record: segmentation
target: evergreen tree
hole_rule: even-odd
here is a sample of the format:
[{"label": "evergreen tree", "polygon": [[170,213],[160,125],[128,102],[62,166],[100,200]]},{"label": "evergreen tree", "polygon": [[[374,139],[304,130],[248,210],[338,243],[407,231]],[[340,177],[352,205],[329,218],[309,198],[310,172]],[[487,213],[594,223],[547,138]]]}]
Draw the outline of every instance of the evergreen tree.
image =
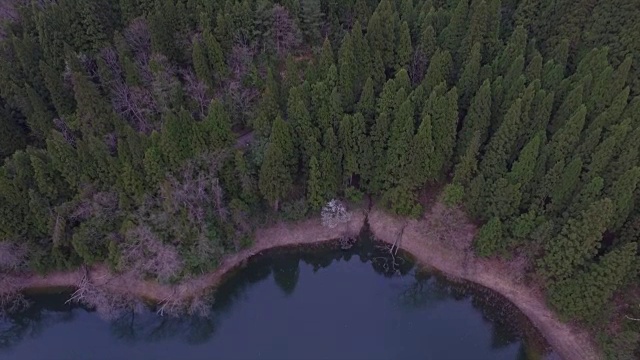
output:
[{"label": "evergreen tree", "polygon": [[578,318],[592,323],[599,318],[604,312],[615,292],[623,286],[630,273],[635,273],[637,267],[635,266],[637,247],[637,243],[629,243],[614,249],[603,256],[599,262],[591,264],[588,268],[569,279],[552,285],[549,289],[549,298],[551,303],[562,315],[574,318]]},{"label": "evergreen tree", "polygon": [[65,88],[62,78],[56,71],[56,70],[43,61],[40,61],[40,71],[42,72],[45,83],[51,96],[51,100],[56,110],[59,115],[70,115],[74,110],[75,105],[74,100],[68,89]]},{"label": "evergreen tree", "polygon": [[315,156],[311,158],[310,163],[309,177],[307,183],[307,202],[312,210],[319,210],[323,206],[325,201],[323,197],[323,193],[321,183],[321,177],[320,166]]},{"label": "evergreen tree", "polygon": [[293,139],[293,132],[290,125],[280,117],[276,117],[273,123],[271,132],[269,142],[277,145],[282,156],[284,163],[289,170],[293,172],[295,164],[297,166],[297,156],[295,151],[295,147]]},{"label": "evergreen tree", "polygon": [[629,216],[634,206],[634,195],[633,195],[637,188],[638,182],[640,179],[640,167],[636,166],[623,174],[618,180],[613,183],[611,187],[607,192],[608,197],[613,201],[613,206],[612,229],[615,230],[620,229]]},{"label": "evergreen tree", "polygon": [[479,79],[481,64],[481,48],[480,43],[474,43],[470,56],[466,61],[461,75],[457,83],[457,87],[461,93],[459,105],[460,104],[461,109],[465,110],[469,107],[471,99],[477,91],[479,87]]},{"label": "evergreen tree", "polygon": [[553,240],[545,245],[545,254],[539,262],[540,272],[546,278],[555,282],[568,279],[577,268],[582,266],[596,254],[604,231],[613,214],[613,205],[610,199],[604,199],[593,203],[583,212],[567,221],[560,233]]},{"label": "evergreen tree", "polygon": [[565,167],[558,181],[551,190],[551,196],[552,202],[550,206],[553,210],[559,212],[565,208],[567,203],[577,188],[579,188],[580,182],[580,174],[582,170],[583,162],[579,157],[576,157]]},{"label": "evergreen tree", "polygon": [[364,85],[363,90],[360,96],[360,99],[356,107],[358,112],[362,113],[365,118],[371,127],[373,123],[376,111],[376,105],[375,103],[376,99],[374,91],[374,86],[373,81],[371,77],[368,77]]},{"label": "evergreen tree", "polygon": [[323,194],[325,198],[330,199],[335,197],[342,182],[341,170],[342,168],[342,152],[338,143],[338,141],[332,128],[326,128],[323,140],[323,146],[320,157],[320,173],[322,176],[322,184]]},{"label": "evergreen tree", "polygon": [[505,174],[507,169],[507,161],[511,156],[517,136],[521,128],[521,100],[517,99],[509,109],[502,124],[495,134],[491,138],[486,148],[485,154],[480,165],[480,169],[487,179],[496,179]]},{"label": "evergreen tree", "polygon": [[429,98],[427,108],[432,121],[434,145],[435,149],[433,164],[436,175],[447,174],[452,164],[452,159],[455,143],[458,118],[457,90],[454,86],[448,93],[441,95],[437,95],[437,89],[432,93],[433,99]]},{"label": "evergreen tree", "polygon": [[376,9],[370,18],[367,27],[367,33],[366,37],[370,48],[380,51],[380,55],[383,63],[386,68],[392,68],[395,64],[396,21],[396,17],[393,10],[393,6],[390,0],[381,0]]},{"label": "evergreen tree", "polygon": [[524,57],[526,48],[527,38],[526,30],[519,25],[513,32],[501,54],[495,58],[493,67],[496,74],[506,74],[514,59],[518,59],[520,57]]},{"label": "evergreen tree", "polygon": [[462,59],[468,59],[469,54],[473,53],[473,48],[477,42],[481,45],[478,51],[482,52],[483,44],[485,43],[484,39],[486,35],[488,13],[487,4],[485,0],[473,0],[471,3],[470,13],[471,13],[467,32],[458,51],[458,56]]},{"label": "evergreen tree", "polygon": [[550,130],[553,134],[562,127],[576,112],[582,104],[582,98],[584,91],[583,87],[579,85],[574,88],[567,96],[554,115],[551,122]]},{"label": "evergreen tree", "polygon": [[192,60],[196,74],[199,80],[203,81],[205,83],[210,87],[213,87],[213,79],[211,70],[209,66],[209,62],[206,56],[205,50],[202,47],[200,41],[194,41],[192,48]]},{"label": "evergreen tree", "polygon": [[549,164],[554,165],[557,161],[566,160],[579,141],[582,130],[584,125],[586,113],[586,108],[583,104],[572,116],[567,123],[554,134],[547,147],[547,151],[549,152]]},{"label": "evergreen tree", "polygon": [[400,27],[400,30],[398,36],[398,45],[396,49],[396,63],[395,68],[399,70],[409,65],[413,51],[409,26],[407,22],[403,21]]},{"label": "evergreen tree", "polygon": [[478,140],[480,144],[484,143],[488,136],[488,131],[490,126],[491,110],[491,85],[489,80],[485,80],[474,96],[463,121],[456,147],[456,157],[459,158],[466,152],[470,142],[476,132],[480,135]]},{"label": "evergreen tree", "polygon": [[410,173],[412,185],[418,188],[425,184],[427,182],[435,178],[437,169],[434,169],[433,162],[435,153],[434,142],[432,134],[432,129],[431,118],[429,114],[424,114],[421,122],[416,134],[414,135],[412,143]]},{"label": "evergreen tree", "polygon": [[524,147],[519,154],[518,159],[514,162],[508,175],[508,178],[511,183],[520,185],[522,187],[526,186],[533,178],[542,141],[542,135],[537,135],[530,140]]},{"label": "evergreen tree", "polygon": [[463,186],[468,186],[472,178],[477,175],[478,169],[478,158],[480,147],[480,132],[476,131],[469,143],[464,154],[460,158],[454,169],[453,183]]},{"label": "evergreen tree", "polygon": [[439,41],[445,49],[452,53],[457,52],[460,47],[462,40],[466,33],[468,24],[467,17],[468,19],[468,1],[458,1],[455,9],[453,9],[449,23],[439,36]]},{"label": "evergreen tree", "polygon": [[483,257],[488,257],[495,254],[499,250],[501,249],[503,241],[503,228],[501,220],[495,216],[485,224],[482,227],[474,240],[474,248],[477,255]]},{"label": "evergreen tree", "polygon": [[227,72],[227,68],[225,63],[224,54],[220,44],[218,42],[214,36],[209,30],[205,30],[203,34],[203,40],[206,56],[208,63],[208,67],[211,73],[216,79],[220,79],[224,78]]},{"label": "evergreen tree", "polygon": [[259,183],[259,189],[264,198],[271,203],[275,210],[278,211],[280,202],[287,194],[292,185],[292,181],[289,169],[286,164],[286,159],[280,146],[276,143],[270,142],[267,146],[265,153],[263,162],[260,170]]},{"label": "evergreen tree", "polygon": [[425,92],[430,93],[438,85],[443,82],[448,83],[450,79],[453,66],[451,55],[448,51],[437,51],[431,60],[425,76],[424,82]]},{"label": "evergreen tree", "polygon": [[356,101],[356,83],[358,70],[350,34],[347,33],[344,39],[341,47],[339,51],[339,87],[342,100],[342,104],[346,111],[350,111],[353,107]]},{"label": "evergreen tree", "polygon": [[392,123],[388,145],[388,149],[386,157],[386,178],[385,182],[387,190],[401,184],[407,184],[409,173],[409,169],[411,158],[411,143],[414,136],[414,108],[413,104],[410,100],[406,100],[400,107]]},{"label": "evergreen tree", "polygon": [[327,74],[331,66],[335,65],[334,54],[331,44],[328,38],[325,38],[318,62],[318,74],[323,75]]}]

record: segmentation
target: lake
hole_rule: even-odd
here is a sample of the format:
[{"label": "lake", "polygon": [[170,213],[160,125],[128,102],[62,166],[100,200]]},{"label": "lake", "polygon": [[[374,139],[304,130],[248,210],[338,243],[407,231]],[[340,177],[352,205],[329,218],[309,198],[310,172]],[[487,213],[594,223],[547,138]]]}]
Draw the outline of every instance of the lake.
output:
[{"label": "lake", "polygon": [[113,322],[103,321],[96,313],[76,305],[65,304],[69,292],[30,295],[31,308],[0,321],[0,359],[341,359],[540,359],[548,351],[548,347],[522,314],[496,294],[471,285],[451,282],[433,272],[417,269],[406,254],[398,253],[394,261],[387,251],[368,241],[363,241],[348,250],[331,247],[309,250],[276,250],[252,259],[246,267],[236,271],[215,293],[211,313],[209,317],[187,316],[176,318],[158,315],[151,308],[138,314],[128,314]]}]

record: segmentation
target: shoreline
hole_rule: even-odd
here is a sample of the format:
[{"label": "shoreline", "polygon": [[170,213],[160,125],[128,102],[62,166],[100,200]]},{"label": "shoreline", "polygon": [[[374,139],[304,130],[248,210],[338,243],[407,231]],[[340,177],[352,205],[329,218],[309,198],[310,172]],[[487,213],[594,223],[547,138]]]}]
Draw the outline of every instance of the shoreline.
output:
[{"label": "shoreline", "polygon": [[[132,280],[111,273],[106,266],[95,266],[89,269],[88,276],[96,285],[116,294],[134,296],[161,303],[171,298],[184,299],[199,295],[216,287],[254,256],[271,249],[304,245],[318,245],[332,241],[343,236],[357,236],[368,222],[372,234],[379,240],[403,250],[412,256],[418,265],[434,268],[445,276],[478,284],[499,294],[508,300],[525,315],[544,337],[553,350],[564,359],[598,360],[600,356],[588,333],[574,326],[561,322],[546,304],[545,298],[534,288],[526,287],[505,261],[478,259],[471,254],[470,245],[476,229],[459,210],[452,222],[443,206],[435,204],[421,220],[408,220],[395,217],[386,213],[374,206],[370,211],[359,209],[354,211],[349,222],[330,229],[323,227],[318,219],[312,219],[293,224],[281,223],[271,227],[257,230],[254,243],[251,247],[225,257],[218,268],[213,272],[193,278],[175,285],[167,285],[145,280]],[[85,275],[82,269],[73,271],[52,273],[45,276],[19,274],[13,277],[20,282],[19,291],[25,291],[43,288],[63,287],[72,288],[77,286]],[[0,295],[6,293],[12,289],[0,289]]]}]

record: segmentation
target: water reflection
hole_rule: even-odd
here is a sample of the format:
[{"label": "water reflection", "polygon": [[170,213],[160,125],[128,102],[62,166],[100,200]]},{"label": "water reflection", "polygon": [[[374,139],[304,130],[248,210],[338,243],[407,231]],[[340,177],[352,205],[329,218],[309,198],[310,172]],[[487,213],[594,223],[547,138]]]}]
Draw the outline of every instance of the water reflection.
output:
[{"label": "water reflection", "polygon": [[[158,316],[151,308],[141,313],[130,312],[110,323],[101,322],[90,310],[64,303],[68,294],[43,294],[29,297],[34,306],[0,321],[0,358],[7,356],[30,358],[29,344],[45,346],[51,342],[71,342],[79,333],[98,344],[107,344],[111,351],[106,357],[131,357],[133,353],[150,358],[199,358],[213,350],[223,358],[295,358],[303,355],[310,358],[443,358],[443,354],[460,357],[471,353],[475,359],[534,359],[542,357],[547,348],[521,314],[495,294],[467,284],[453,283],[436,274],[418,271],[404,254],[397,255],[405,261],[393,261],[386,250],[370,242],[360,242],[348,251],[330,248],[319,251],[279,250],[252,260],[246,268],[239,270],[216,291],[211,313],[209,317],[187,316],[176,318]],[[461,343],[471,347],[468,353],[451,346]],[[324,345],[313,354],[309,354],[309,346]],[[48,328],[60,329],[65,325],[65,335]],[[81,348],[75,354],[87,356]]]}]

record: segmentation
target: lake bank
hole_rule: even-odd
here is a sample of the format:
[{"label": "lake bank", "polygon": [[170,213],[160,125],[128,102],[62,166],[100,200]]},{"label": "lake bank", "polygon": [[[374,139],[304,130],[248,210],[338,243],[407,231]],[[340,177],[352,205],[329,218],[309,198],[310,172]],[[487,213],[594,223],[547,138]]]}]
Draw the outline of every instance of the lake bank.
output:
[{"label": "lake bank", "polygon": [[[216,271],[175,285],[165,285],[150,281],[135,280],[110,273],[105,266],[92,267],[86,274],[94,284],[110,292],[145,298],[162,303],[170,299],[177,300],[197,296],[218,285],[237,268],[243,266],[248,260],[264,251],[281,247],[322,244],[344,236],[357,236],[368,221],[372,233],[378,240],[388,243],[392,249],[399,247],[415,258],[418,263],[435,268],[450,278],[471,281],[503,295],[525,314],[544,336],[555,351],[565,359],[598,359],[599,355],[587,333],[560,321],[547,306],[541,294],[534,289],[522,284],[521,279],[513,270],[513,265],[502,262],[475,259],[469,246],[475,233],[475,226],[467,221],[462,213],[453,213],[436,204],[421,220],[409,220],[393,217],[374,207],[370,212],[358,210],[353,213],[350,221],[331,229],[322,226],[319,219],[313,219],[293,224],[282,223],[269,228],[257,231],[254,244],[249,248],[226,257]],[[76,287],[86,275],[83,270],[71,272],[60,272],[42,276],[34,275],[20,276],[13,282],[19,282],[21,290],[52,287]],[[0,289],[1,294],[8,289]]]}]

